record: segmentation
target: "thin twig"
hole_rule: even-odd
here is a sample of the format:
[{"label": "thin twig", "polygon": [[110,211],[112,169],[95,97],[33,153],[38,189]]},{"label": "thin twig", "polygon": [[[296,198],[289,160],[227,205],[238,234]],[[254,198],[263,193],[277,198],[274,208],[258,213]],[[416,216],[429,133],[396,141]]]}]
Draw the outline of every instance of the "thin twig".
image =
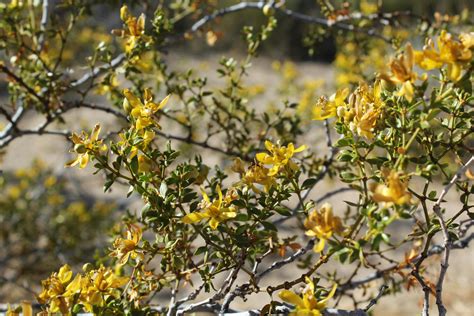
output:
[{"label": "thin twig", "polygon": [[366,312],[368,312],[370,308],[377,304],[378,300],[383,296],[385,292],[388,288],[388,286],[384,284],[379,289],[379,290],[378,294],[374,298],[370,300],[369,304],[363,310]]},{"label": "thin twig", "polygon": [[43,0],[42,9],[42,15],[40,25],[40,29],[41,33],[39,37],[38,44],[38,50],[41,51],[44,45],[45,38],[46,28],[48,22],[49,10],[49,0]]},{"label": "thin twig", "polygon": [[442,296],[443,284],[445,277],[449,264],[450,249],[452,245],[451,239],[449,235],[449,231],[441,211],[441,204],[444,198],[453,185],[458,181],[466,171],[471,163],[474,162],[474,156],[471,157],[466,164],[459,169],[449,183],[445,186],[440,195],[433,207],[433,210],[438,219],[439,220],[444,239],[444,255],[442,259],[440,273],[436,286],[436,303],[438,307],[438,311],[440,316],[445,316],[447,312],[446,308],[443,303]]}]

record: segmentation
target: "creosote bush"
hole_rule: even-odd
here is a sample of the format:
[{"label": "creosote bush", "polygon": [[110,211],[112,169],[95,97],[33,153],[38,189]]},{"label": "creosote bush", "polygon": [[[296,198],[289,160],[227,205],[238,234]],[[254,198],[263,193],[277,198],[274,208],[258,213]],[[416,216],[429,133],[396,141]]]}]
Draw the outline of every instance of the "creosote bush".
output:
[{"label": "creosote bush", "polygon": [[[357,2],[319,1],[320,17],[293,11],[282,1],[235,1],[224,8],[219,1],[137,1],[118,7],[117,3],[79,0],[45,1],[13,1],[0,5],[0,70],[8,86],[8,98],[0,108],[6,123],[0,135],[0,147],[4,148],[18,137],[36,134],[70,138],[72,160],[65,165],[82,169],[88,166],[104,178],[104,191],[124,185],[129,188],[127,195],[141,197],[143,209],[123,215],[122,230],[106,250],[107,258],[85,264],[81,272],[64,265],[41,282],[42,290],[37,296],[42,313],[117,315],[165,314],[174,316],[204,310],[215,314],[236,311],[238,302],[259,295],[252,308],[260,314],[343,315],[344,311],[336,308],[343,298],[351,299],[356,313],[363,315],[387,296],[413,287],[423,300],[422,315],[428,315],[433,302],[439,315],[447,314],[445,279],[453,250],[466,248],[472,238],[472,161],[472,79],[474,40],[471,12],[465,11],[456,16],[421,17],[406,11],[384,12],[378,2]],[[314,52],[322,40],[333,36],[337,46],[335,82],[322,83],[318,77],[302,83],[293,64],[276,62],[272,65],[282,80],[274,101],[267,103],[259,97],[267,83],[251,87],[245,80],[252,75],[252,63],[257,63],[262,42],[278,35],[278,21],[295,18],[309,24],[304,44]],[[219,29],[219,21],[232,14],[244,17],[247,10],[259,11],[265,18],[264,24],[244,27],[241,34],[248,50],[241,59],[223,57],[218,63],[219,85],[215,86],[193,69],[174,70],[165,55],[190,41],[201,41],[212,48],[222,36],[236,36]],[[105,39],[93,47],[83,63],[65,58],[75,53],[75,39],[106,11],[121,19],[119,26],[100,25],[111,33],[98,36]],[[106,112],[120,120],[116,130],[102,131],[99,123],[82,132],[69,130],[63,119],[65,112],[77,109]],[[267,284],[267,280],[281,269],[291,267],[292,277]],[[41,125],[25,128],[27,111],[43,118]],[[318,189],[330,178],[336,189],[320,195]],[[346,204],[343,209],[328,202],[335,196]],[[394,236],[392,227],[406,227]],[[323,84],[335,93],[324,95]],[[456,201],[448,201],[448,190]],[[71,216],[66,207],[63,216]]]}]

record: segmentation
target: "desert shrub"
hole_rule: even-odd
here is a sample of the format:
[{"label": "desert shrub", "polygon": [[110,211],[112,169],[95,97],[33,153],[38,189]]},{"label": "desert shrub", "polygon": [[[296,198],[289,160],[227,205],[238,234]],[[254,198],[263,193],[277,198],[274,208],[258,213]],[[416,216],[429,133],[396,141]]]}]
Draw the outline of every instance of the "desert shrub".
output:
[{"label": "desert shrub", "polygon": [[8,291],[24,290],[31,291],[32,283],[37,282],[47,277],[54,268],[61,262],[80,268],[83,263],[95,260],[95,256],[103,256],[108,239],[108,235],[118,218],[116,210],[122,208],[110,201],[97,199],[88,192],[84,192],[64,176],[56,174],[41,161],[35,161],[30,168],[18,169],[14,173],[4,172],[1,179],[0,193],[0,224],[1,230],[0,245],[3,250],[0,260],[2,267],[2,276],[0,280],[4,297]]},{"label": "desert shrub", "polygon": [[[57,3],[13,1],[1,7],[0,46],[5,57],[0,67],[8,82],[9,99],[2,111],[7,123],[0,137],[1,148],[24,135],[39,134],[70,138],[72,158],[67,167],[92,168],[104,177],[104,191],[121,185],[129,188],[127,195],[141,197],[143,208],[123,215],[122,231],[108,248],[109,257],[74,271],[66,264],[43,281],[38,300],[45,313],[144,314],[161,313],[171,315],[202,311],[221,313],[233,311],[236,301],[258,296],[254,309],[262,314],[291,313],[298,315],[344,314],[344,310],[334,310],[344,297],[353,301],[355,313],[364,314],[384,296],[415,287],[423,301],[422,313],[426,316],[433,301],[440,315],[446,314],[444,281],[453,250],[466,248],[470,241],[472,177],[472,77],[474,34],[469,32],[471,13],[467,10],[453,16],[437,14],[432,18],[404,11],[383,12],[378,3],[366,1],[355,3],[318,1],[319,16],[289,10],[282,1],[236,2],[225,7],[217,1],[143,1],[118,6],[116,2],[62,1]],[[303,39],[309,53],[314,53],[323,40],[334,38],[337,49],[335,82],[320,82],[320,78],[304,79],[291,62],[274,62],[273,68],[281,83],[271,100],[261,98],[270,84],[249,82],[261,47],[268,38],[279,38],[275,30],[281,19],[297,19],[309,24]],[[231,14],[244,16],[248,10],[261,14],[262,24],[250,23],[241,30],[247,53],[236,57],[224,57],[216,62],[217,79],[212,80],[193,67],[172,64],[172,49],[198,39],[212,48],[223,36],[236,36],[216,30],[215,23]],[[121,22],[111,21],[113,38],[99,42],[82,64],[63,56],[77,48],[74,40],[101,11],[112,9]],[[98,123],[79,133],[62,121],[65,113],[76,108],[106,112],[124,122],[114,130],[103,131]],[[20,124],[26,110],[43,117],[43,123],[31,129]],[[268,284],[268,278],[291,266],[291,276]],[[82,65],[76,72],[68,70],[72,63]],[[334,188],[323,192],[323,183],[332,183]]]}]

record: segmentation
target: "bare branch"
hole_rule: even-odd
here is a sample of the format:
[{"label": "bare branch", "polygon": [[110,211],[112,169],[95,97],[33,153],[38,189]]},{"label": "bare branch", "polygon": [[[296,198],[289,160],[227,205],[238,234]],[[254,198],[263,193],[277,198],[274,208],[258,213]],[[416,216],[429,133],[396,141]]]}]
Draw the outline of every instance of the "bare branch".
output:
[{"label": "bare branch", "polygon": [[71,88],[76,88],[84,84],[90,80],[95,78],[102,73],[111,69],[113,69],[119,66],[125,61],[126,57],[126,55],[122,53],[117,56],[108,64],[107,64],[94,68],[91,72],[84,75],[80,78],[70,83]]},{"label": "bare branch", "polygon": [[[273,3],[272,6],[275,10],[291,18],[299,20],[309,24],[316,24],[324,26],[328,28],[335,28],[347,31],[364,33],[382,39],[387,42],[391,40],[386,38],[382,35],[377,33],[375,29],[366,29],[357,27],[351,24],[342,23],[345,21],[330,21],[324,18],[316,17],[307,15],[278,6]],[[196,32],[202,28],[208,23],[214,20],[218,17],[248,9],[253,9],[262,10],[267,3],[267,1],[259,1],[257,2],[243,2],[218,10],[211,14],[205,16],[192,25],[189,32]],[[387,17],[394,18],[399,15],[388,13]]]},{"label": "bare branch", "polygon": [[[398,269],[406,269],[412,267],[412,263],[417,261],[421,256],[421,254],[414,258],[408,263],[403,265],[397,264],[376,272],[365,277],[359,280],[353,281],[348,282],[339,286],[337,292],[342,294],[348,290],[354,289],[376,280],[384,277],[388,274]],[[452,243],[451,249],[464,249],[468,247],[470,242],[474,239],[474,233],[471,233],[469,236]],[[427,253],[427,257],[430,257],[434,255],[437,255],[443,252],[444,248],[438,245],[433,245]]]},{"label": "bare branch", "polygon": [[441,266],[440,274],[436,286],[436,303],[438,307],[438,311],[440,316],[445,316],[447,311],[443,303],[442,296],[443,284],[447,270],[449,266],[449,260],[451,244],[452,244],[449,234],[448,228],[442,214],[440,206],[444,198],[448,192],[454,184],[466,171],[471,163],[474,162],[474,156],[472,156],[465,165],[460,168],[451,180],[445,187],[433,207],[433,210],[438,219],[440,223],[444,239],[444,255],[442,259]]},{"label": "bare branch", "polygon": [[42,9],[42,15],[40,25],[40,29],[41,33],[39,37],[38,44],[38,50],[41,51],[44,45],[46,28],[48,22],[49,10],[49,0],[43,0]]},{"label": "bare branch", "polygon": [[238,296],[244,297],[252,291],[252,285],[256,287],[261,278],[273,271],[279,269],[284,266],[293,262],[313,248],[315,241],[314,239],[310,239],[305,247],[301,248],[292,255],[280,261],[275,262],[268,268],[259,273],[256,273],[252,279],[247,282],[236,287],[233,291],[226,295],[224,302],[222,306],[221,312],[227,311],[232,301]]},{"label": "bare branch", "polygon": [[371,299],[368,305],[364,310],[366,312],[375,305],[376,305],[379,299],[383,296],[385,292],[388,288],[389,287],[384,284],[379,289],[379,291],[375,298]]}]

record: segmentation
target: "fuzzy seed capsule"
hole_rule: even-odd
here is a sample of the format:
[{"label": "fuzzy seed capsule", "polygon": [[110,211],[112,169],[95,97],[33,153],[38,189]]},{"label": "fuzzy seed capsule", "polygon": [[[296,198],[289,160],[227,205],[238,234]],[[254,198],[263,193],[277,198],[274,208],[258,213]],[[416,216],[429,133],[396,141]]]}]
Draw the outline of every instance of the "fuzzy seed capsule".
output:
[{"label": "fuzzy seed capsule", "polygon": [[82,270],[87,273],[88,272],[92,271],[94,268],[94,266],[90,263],[86,263],[82,266]]},{"label": "fuzzy seed capsule", "polygon": [[74,147],[74,151],[79,154],[83,154],[86,153],[87,149],[86,149],[85,145],[81,144],[76,144]]},{"label": "fuzzy seed capsule", "polygon": [[270,16],[274,14],[275,12],[274,8],[269,4],[265,4],[262,10],[264,15],[266,16]]},{"label": "fuzzy seed capsule", "polygon": [[125,98],[123,102],[123,109],[127,114],[131,112],[132,108],[128,100]]}]

